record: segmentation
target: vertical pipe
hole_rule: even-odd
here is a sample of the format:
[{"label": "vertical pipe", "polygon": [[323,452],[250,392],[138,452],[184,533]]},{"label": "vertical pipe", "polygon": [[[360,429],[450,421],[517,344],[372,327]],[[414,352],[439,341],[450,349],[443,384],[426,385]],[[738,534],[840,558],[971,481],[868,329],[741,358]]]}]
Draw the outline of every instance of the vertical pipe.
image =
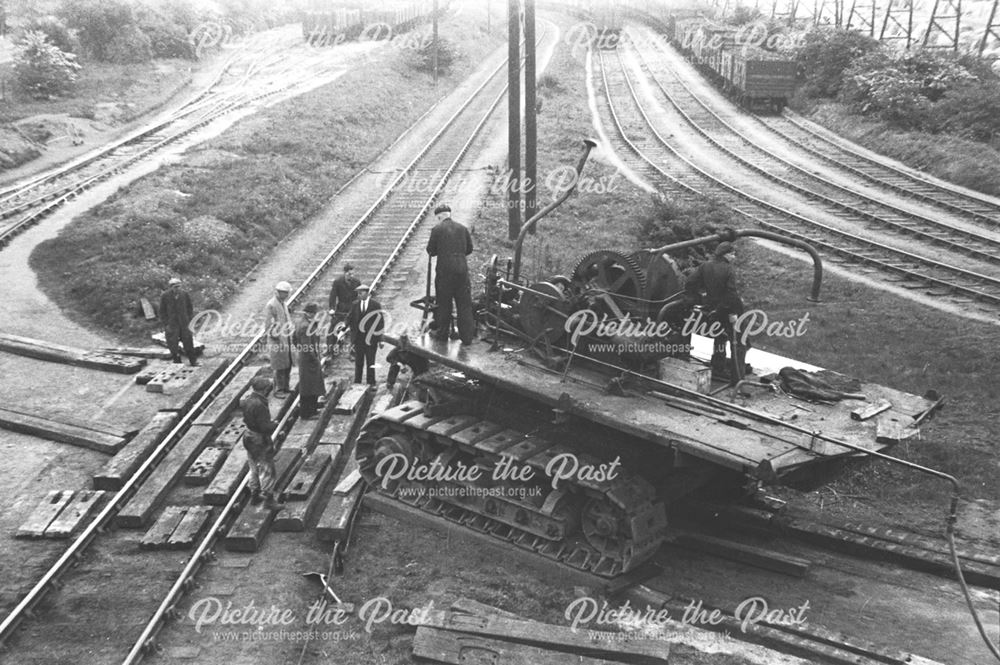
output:
[{"label": "vertical pipe", "polygon": [[525,59],[524,83],[525,135],[525,202],[524,217],[529,220],[537,211],[537,170],[536,59],[535,0],[525,0],[525,14],[524,33],[526,54]]},{"label": "vertical pipe", "polygon": [[511,240],[517,239],[521,227],[520,204],[520,56],[519,42],[520,38],[519,0],[508,0],[508,183],[508,235]]}]

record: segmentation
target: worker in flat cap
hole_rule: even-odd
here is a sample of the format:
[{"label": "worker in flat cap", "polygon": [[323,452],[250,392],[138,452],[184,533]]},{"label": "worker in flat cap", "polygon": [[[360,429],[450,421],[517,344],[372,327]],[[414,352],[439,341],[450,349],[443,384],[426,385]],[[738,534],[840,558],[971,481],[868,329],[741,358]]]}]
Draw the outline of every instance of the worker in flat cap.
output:
[{"label": "worker in flat cap", "polygon": [[434,210],[438,222],[433,228],[426,248],[429,256],[436,258],[436,267],[434,280],[436,305],[432,326],[434,339],[445,340],[450,336],[453,306],[457,314],[458,331],[462,344],[472,344],[475,333],[475,324],[473,316],[470,282],[466,257],[472,253],[473,249],[471,234],[468,228],[452,219],[450,206],[441,203]]},{"label": "worker in flat cap", "polygon": [[196,354],[190,325],[193,315],[193,308],[190,296],[182,287],[182,281],[177,277],[172,277],[168,283],[168,287],[161,296],[159,308],[159,317],[164,327],[165,340],[174,363],[181,363],[180,344],[183,344],[184,352],[192,366],[197,366]]},{"label": "worker in flat cap", "polygon": [[[723,332],[715,337],[711,363],[713,374],[730,379],[734,383],[742,379],[746,348],[740,341],[736,327],[737,320],[745,308],[739,294],[734,266],[736,251],[734,243],[723,240],[715,249],[712,259],[699,265],[688,278],[685,289],[688,295],[694,302],[701,302],[707,312],[709,324],[715,323]],[[732,342],[733,356],[727,364],[727,342]]]},{"label": "worker in flat cap", "polygon": [[343,342],[343,335],[337,335],[338,325],[346,321],[347,315],[356,297],[356,289],[362,283],[354,274],[355,268],[350,262],[343,264],[343,273],[333,281],[329,297],[329,314],[332,319],[330,327],[330,333],[327,340],[328,344],[327,353],[332,356],[335,348],[341,349]]},{"label": "worker in flat cap", "polygon": [[301,316],[296,326],[294,342],[297,352],[300,406],[299,417],[304,420],[312,420],[318,416],[318,398],[326,392],[321,360],[325,344],[320,330],[324,316],[316,302],[310,302],[305,305]]},{"label": "worker in flat cap", "polygon": [[375,386],[375,356],[385,328],[385,319],[381,304],[370,296],[370,287],[361,283],[356,289],[357,297],[348,314],[347,323],[355,354],[355,370],[354,383],[362,383],[362,370],[365,369],[366,379],[369,386]]},{"label": "worker in flat cap", "polygon": [[245,429],[242,439],[243,446],[246,450],[249,464],[249,487],[251,491],[251,501],[255,506],[265,500],[268,508],[279,511],[285,505],[278,502],[274,494],[276,479],[275,456],[276,450],[273,439],[273,434],[277,424],[271,420],[268,397],[274,385],[269,378],[258,376],[251,380],[251,392],[242,399],[241,404]]},{"label": "worker in flat cap", "polygon": [[289,381],[293,358],[291,341],[294,330],[294,325],[288,305],[288,300],[292,289],[288,281],[281,281],[275,285],[275,293],[265,306],[264,313],[265,326],[264,331],[270,356],[270,363],[276,379],[277,389],[274,395],[279,398],[286,397],[290,391]]}]

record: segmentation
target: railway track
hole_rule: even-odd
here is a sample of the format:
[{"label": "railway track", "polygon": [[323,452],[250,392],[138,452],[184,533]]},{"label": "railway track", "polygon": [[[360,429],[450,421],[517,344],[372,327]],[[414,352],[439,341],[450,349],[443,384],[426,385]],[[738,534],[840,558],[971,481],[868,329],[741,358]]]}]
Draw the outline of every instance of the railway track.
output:
[{"label": "railway track", "polygon": [[[685,82],[674,64],[680,57],[666,45],[659,44],[659,62],[667,65],[654,68],[638,49],[630,49],[650,74],[650,79],[663,96],[696,132],[721,151],[744,167],[753,170],[786,189],[795,191],[818,203],[832,214],[869,222],[892,233],[916,238],[929,245],[935,245],[989,264],[1000,265],[1000,236],[980,229],[977,219],[970,223],[960,217],[949,223],[939,214],[933,218],[917,210],[909,210],[893,205],[891,200],[876,199],[877,192],[856,191],[798,165],[756,141],[710,106]],[[897,194],[890,190],[888,199],[896,198]],[[660,74],[669,75],[669,80],[664,80]]]},{"label": "railway track", "polygon": [[[215,540],[232,522],[238,509],[245,503],[245,480],[213,519],[209,529],[186,562],[176,560],[176,554],[163,553],[171,562],[166,569],[183,568],[178,576],[149,575],[147,560],[129,556],[129,539],[121,534],[106,532],[113,519],[198,418],[253,358],[264,338],[261,333],[248,342],[131,476],[0,624],[0,645],[9,647],[15,631],[24,619],[32,614],[50,591],[62,587],[60,602],[73,607],[93,598],[95,591],[82,592],[82,597],[74,596],[71,570],[89,553],[96,560],[93,571],[87,565],[80,575],[101,586],[100,595],[107,600],[101,612],[76,617],[73,625],[64,631],[46,631],[42,639],[71,641],[80,652],[90,652],[92,662],[136,663],[155,646],[155,637],[165,620],[173,616],[178,601],[210,554]],[[505,62],[491,72],[483,83],[469,94],[452,116],[407,164],[291,295],[291,302],[326,296],[326,275],[332,265],[348,260],[363,274],[375,275],[371,282],[373,292],[383,285],[393,266],[458,165],[506,94]],[[405,179],[417,171],[434,179],[434,186],[430,192],[404,187]],[[134,615],[138,595],[152,618],[142,624],[120,626],[122,617]],[[121,593],[122,580],[143,580],[135,595]],[[297,415],[297,397],[281,419],[282,428]],[[115,570],[107,572],[107,565],[115,565]]]},{"label": "railway track", "polygon": [[[221,117],[287,91],[326,73],[321,68],[305,79],[288,76],[296,65],[276,51],[253,59],[243,72],[231,72],[232,81],[224,81],[227,74],[235,65],[235,56],[203,91],[164,118],[117,141],[83,158],[0,191],[0,249],[6,247],[12,239],[85,191],[159,152]],[[270,79],[256,92],[245,91],[251,79],[271,67]]]},{"label": "railway track", "polygon": [[810,243],[834,259],[867,267],[894,278],[905,288],[925,290],[925,294],[960,305],[977,302],[988,312],[995,313],[1000,305],[1000,279],[885,244],[816,220],[767,201],[708,172],[680,153],[662,134],[639,97],[625,64],[617,51],[607,57],[615,61],[613,66],[607,66],[604,51],[598,53],[595,73],[600,91],[599,109],[625,149],[623,156],[631,167],[648,177],[656,186],[683,200],[694,200],[704,195],[712,196],[760,227]]}]

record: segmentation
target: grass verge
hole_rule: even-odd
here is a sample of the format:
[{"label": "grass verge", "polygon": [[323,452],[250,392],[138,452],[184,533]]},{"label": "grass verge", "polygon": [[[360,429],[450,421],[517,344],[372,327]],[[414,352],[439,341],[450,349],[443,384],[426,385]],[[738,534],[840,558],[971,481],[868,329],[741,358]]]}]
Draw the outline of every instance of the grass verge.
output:
[{"label": "grass verge", "polygon": [[263,111],[236,124],[219,137],[187,152],[184,162],[166,166],[120,190],[116,195],[72,222],[57,237],[39,245],[30,259],[43,290],[74,319],[128,338],[142,338],[151,326],[136,315],[136,304],[142,295],[155,300],[172,274],[183,277],[198,308],[219,308],[235,292],[242,277],[288,234],[320,211],[342,184],[386,147],[432,104],[465,78],[499,42],[498,35],[483,37],[477,12],[467,12],[444,21],[440,29],[453,37],[465,56],[435,87],[429,75],[417,73],[409,66],[410,49],[391,48],[332,83]]},{"label": "grass verge", "polygon": [[950,182],[995,196],[1000,196],[1000,150],[988,144],[945,134],[935,134],[914,131],[908,132],[892,128],[885,122],[865,118],[848,112],[842,104],[826,103],[816,107],[809,117],[834,132],[869,149]]}]

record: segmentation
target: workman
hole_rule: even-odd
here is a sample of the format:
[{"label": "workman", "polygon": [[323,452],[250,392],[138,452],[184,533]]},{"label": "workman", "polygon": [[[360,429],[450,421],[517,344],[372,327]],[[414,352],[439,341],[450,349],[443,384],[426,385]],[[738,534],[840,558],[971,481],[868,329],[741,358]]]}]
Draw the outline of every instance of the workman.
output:
[{"label": "workman", "polygon": [[374,387],[376,383],[375,374],[375,358],[376,352],[381,343],[381,338],[385,328],[384,312],[379,302],[370,296],[370,288],[362,283],[355,289],[358,295],[349,312],[347,322],[355,352],[355,383],[361,383],[364,368],[368,385]]},{"label": "workman", "polygon": [[269,300],[265,307],[264,316],[265,321],[264,332],[267,337],[271,366],[276,378],[277,386],[276,397],[281,398],[286,397],[290,391],[289,381],[291,369],[293,362],[291,343],[294,326],[287,303],[291,290],[290,284],[285,280],[276,284],[274,297]]},{"label": "workman", "polygon": [[335,346],[342,347],[342,337],[337,335],[337,325],[345,322],[349,311],[356,297],[356,289],[361,283],[359,279],[354,276],[355,267],[349,262],[343,265],[343,273],[332,282],[329,298],[329,314],[332,319],[330,331],[327,338],[327,353],[332,356]]},{"label": "workman", "polygon": [[411,379],[427,372],[430,366],[428,360],[414,353],[410,350],[408,338],[404,335],[400,337],[399,344],[387,354],[386,359],[390,364],[387,377],[387,387],[392,390],[398,377],[402,365],[406,365],[411,370]]},{"label": "workman", "polygon": [[475,331],[471,294],[471,288],[466,257],[474,251],[471,236],[467,227],[453,220],[450,215],[451,207],[444,203],[434,208],[438,223],[433,227],[427,246],[429,256],[436,257],[435,288],[436,305],[432,327],[434,339],[447,340],[450,335],[453,301],[457,312],[458,333],[463,345],[473,343]]},{"label": "workman", "polygon": [[302,420],[311,420],[318,418],[318,398],[326,392],[321,361],[322,355],[321,336],[319,332],[321,314],[319,304],[312,302],[304,306],[302,315],[296,327],[294,340],[297,353],[300,407],[299,416]]},{"label": "workman", "polygon": [[[738,381],[743,375],[746,347],[741,343],[735,326],[739,316],[744,312],[744,306],[739,294],[733,264],[736,258],[735,246],[732,242],[722,241],[716,248],[712,259],[699,265],[689,277],[685,286],[688,296],[695,302],[702,302],[708,314],[709,323],[718,323],[722,330],[721,334],[715,336],[711,364],[713,373]],[[731,339],[733,348],[733,372],[727,366],[727,343]]]},{"label": "workman", "polygon": [[183,344],[184,352],[192,366],[197,366],[196,354],[190,324],[193,314],[192,302],[189,294],[181,288],[182,282],[178,277],[172,277],[168,283],[168,289],[161,295],[159,310],[159,317],[164,326],[165,340],[174,363],[181,363],[180,344]]},{"label": "workman", "polygon": [[276,452],[272,436],[277,424],[271,420],[268,401],[268,396],[274,386],[268,377],[255,377],[251,382],[251,391],[241,402],[245,431],[241,440],[247,453],[250,474],[249,485],[251,492],[251,501],[255,506],[266,500],[266,507],[275,510],[281,510],[285,505],[278,502],[273,493],[276,481],[276,473],[274,457]]}]

